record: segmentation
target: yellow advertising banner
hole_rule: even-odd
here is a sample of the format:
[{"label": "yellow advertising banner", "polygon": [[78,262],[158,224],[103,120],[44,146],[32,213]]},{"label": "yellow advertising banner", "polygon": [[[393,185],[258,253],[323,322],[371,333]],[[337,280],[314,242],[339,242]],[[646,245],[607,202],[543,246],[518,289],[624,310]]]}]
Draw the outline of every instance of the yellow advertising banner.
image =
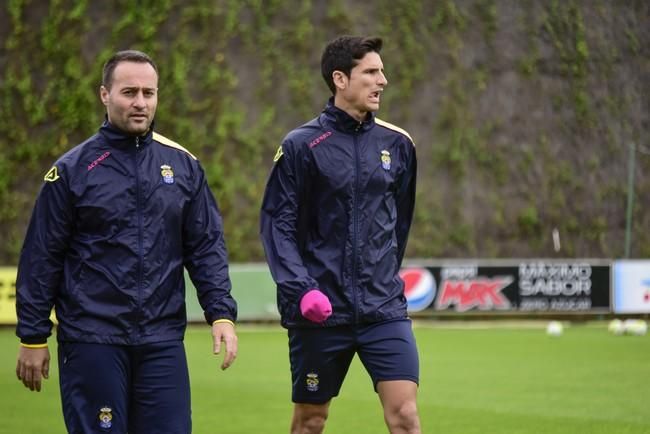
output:
[{"label": "yellow advertising banner", "polygon": [[[0,324],[16,324],[17,322],[15,303],[16,297],[16,285],[17,267],[0,267]],[[51,320],[56,323],[54,312],[52,310],[50,317]]]},{"label": "yellow advertising banner", "polygon": [[[238,303],[238,319],[255,320],[279,319],[275,298],[275,285],[266,264],[233,264],[230,268],[230,275],[232,282],[232,293]],[[17,320],[15,311],[17,267],[0,267],[0,324],[16,324]],[[204,322],[203,312],[198,302],[193,284],[186,272],[186,296],[188,320],[192,322]],[[56,324],[54,310],[49,318]]]},{"label": "yellow advertising banner", "polygon": [[0,267],[0,324],[15,324],[16,322],[15,302],[16,286],[16,275],[17,271],[16,267]]}]

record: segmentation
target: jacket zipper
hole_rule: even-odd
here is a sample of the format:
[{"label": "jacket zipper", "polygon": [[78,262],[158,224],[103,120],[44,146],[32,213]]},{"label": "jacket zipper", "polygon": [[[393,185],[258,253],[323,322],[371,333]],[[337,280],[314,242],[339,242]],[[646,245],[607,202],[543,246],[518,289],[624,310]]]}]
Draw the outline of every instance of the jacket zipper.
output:
[{"label": "jacket zipper", "polygon": [[359,230],[358,213],[358,198],[360,181],[359,181],[361,169],[360,168],[360,158],[358,146],[358,133],[362,125],[360,122],[355,129],[354,138],[355,166],[355,180],[353,194],[353,243],[352,279],[354,303],[354,321],[356,325],[359,321],[359,304],[357,282],[358,234]]},{"label": "jacket zipper", "polygon": [[140,149],[139,137],[136,137],[135,145],[136,149],[134,161],[135,165],[136,193],[136,211],[138,223],[138,261],[137,284],[137,322],[136,326],[138,330],[138,335],[140,335],[141,328],[142,306],[142,299],[143,253],[143,241],[142,218],[139,171],[138,164],[138,156]]}]

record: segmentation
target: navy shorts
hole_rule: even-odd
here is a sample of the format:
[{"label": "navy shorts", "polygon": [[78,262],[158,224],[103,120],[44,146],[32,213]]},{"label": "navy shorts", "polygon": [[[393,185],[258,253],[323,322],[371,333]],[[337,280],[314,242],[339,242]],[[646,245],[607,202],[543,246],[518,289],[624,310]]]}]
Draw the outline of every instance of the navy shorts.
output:
[{"label": "navy shorts", "polygon": [[369,324],[316,328],[297,328],[288,330],[292,381],[292,402],[297,403],[306,403],[319,404],[327,402],[333,397],[337,396],[355,353],[357,354],[372,379],[376,391],[378,381],[407,380],[419,383],[419,363],[416,345],[409,318]]},{"label": "navy shorts", "polygon": [[66,426],[70,434],[106,433],[123,434],[167,433],[182,434],[191,433],[190,388],[186,357],[182,340],[135,346],[126,346],[86,343],[59,342],[58,354],[62,406]]}]

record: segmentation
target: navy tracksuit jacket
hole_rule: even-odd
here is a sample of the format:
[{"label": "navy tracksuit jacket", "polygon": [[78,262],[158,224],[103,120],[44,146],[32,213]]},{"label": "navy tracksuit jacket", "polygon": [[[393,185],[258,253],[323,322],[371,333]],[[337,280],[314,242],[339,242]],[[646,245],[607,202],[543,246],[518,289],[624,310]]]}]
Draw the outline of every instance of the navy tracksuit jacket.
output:
[{"label": "navy tracksuit jacket", "polygon": [[19,263],[17,283],[17,334],[25,344],[44,343],[51,332],[50,312],[53,304],[59,324],[57,338],[62,341],[133,345],[183,339],[186,322],[184,265],[188,270],[209,324],[218,319],[236,320],[236,304],[230,294],[230,284],[221,217],[199,162],[181,146],[153,132],[140,137],[128,136],[105,122],[99,132],[61,157],[47,174],[35,204]]},{"label": "navy tracksuit jacket", "polygon": [[324,326],[378,322],[407,316],[407,305],[403,290],[403,283],[398,273],[403,258],[414,209],[416,178],[416,156],[413,142],[405,131],[377,119],[371,114],[365,122],[360,123],[338,108],[330,101],[319,117],[288,133],[278,150],[265,192],[261,212],[261,236],[272,275],[277,284],[277,300],[283,326],[290,328],[316,326],[301,315],[299,305],[302,295],[312,288],[318,288],[329,297],[333,311]]}]

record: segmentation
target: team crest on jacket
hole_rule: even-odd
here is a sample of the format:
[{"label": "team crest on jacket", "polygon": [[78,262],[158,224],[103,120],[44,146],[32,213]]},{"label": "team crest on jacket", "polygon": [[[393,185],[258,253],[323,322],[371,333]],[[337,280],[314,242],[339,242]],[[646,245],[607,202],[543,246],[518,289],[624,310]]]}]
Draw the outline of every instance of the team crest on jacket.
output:
[{"label": "team crest on jacket", "polygon": [[391,159],[389,151],[385,150],[381,150],[381,164],[383,169],[388,171],[391,167]]},{"label": "team crest on jacket", "polygon": [[173,184],[174,182],[174,174],[172,169],[171,166],[167,165],[162,165],[161,168],[161,173],[163,180],[164,183],[169,184]]},{"label": "team crest on jacket", "polygon": [[53,182],[59,179],[60,177],[58,174],[58,170],[56,166],[53,166],[46,174],[44,177],[44,181],[49,182]]},{"label": "team crest on jacket", "polygon": [[99,411],[99,423],[100,427],[104,429],[108,429],[112,427],[112,418],[113,420],[112,410],[110,407],[104,406]]},{"label": "team crest on jacket", "polygon": [[314,392],[318,391],[319,387],[319,377],[317,373],[311,372],[307,374],[306,379],[306,387],[308,391]]}]

